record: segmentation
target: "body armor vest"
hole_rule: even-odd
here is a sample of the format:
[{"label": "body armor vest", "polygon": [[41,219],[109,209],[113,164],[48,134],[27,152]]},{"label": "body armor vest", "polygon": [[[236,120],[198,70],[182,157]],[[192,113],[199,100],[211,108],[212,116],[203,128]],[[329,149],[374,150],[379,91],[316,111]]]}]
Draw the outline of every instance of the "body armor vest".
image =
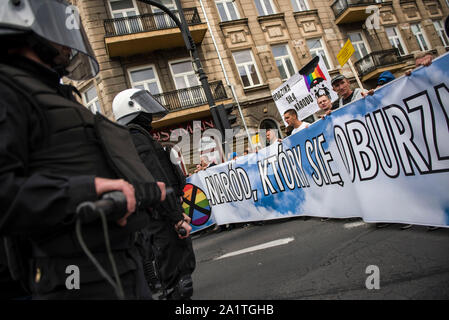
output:
[{"label": "body armor vest", "polygon": [[[0,74],[5,75],[10,79],[10,85],[20,91],[18,95],[27,97],[26,102],[30,103],[35,108],[39,108],[48,129],[43,142],[39,147],[29,145],[30,157],[28,161],[28,175],[35,173],[44,173],[65,176],[75,176],[90,175],[98,177],[115,179],[119,176],[109,164],[94,128],[94,115],[86,108],[74,101],[64,97],[58,89],[50,87],[35,76],[23,70],[11,66],[0,64]],[[67,230],[59,230],[54,234],[49,235],[42,239],[33,239],[34,256],[59,256],[83,254],[74,234],[74,226]],[[132,246],[131,233],[146,226],[148,222],[148,216],[135,213],[129,217],[127,226],[123,228],[111,223],[109,230],[113,250],[124,249]],[[93,223],[82,228],[85,240],[90,249],[104,250],[104,243],[103,232],[99,223]]]}]

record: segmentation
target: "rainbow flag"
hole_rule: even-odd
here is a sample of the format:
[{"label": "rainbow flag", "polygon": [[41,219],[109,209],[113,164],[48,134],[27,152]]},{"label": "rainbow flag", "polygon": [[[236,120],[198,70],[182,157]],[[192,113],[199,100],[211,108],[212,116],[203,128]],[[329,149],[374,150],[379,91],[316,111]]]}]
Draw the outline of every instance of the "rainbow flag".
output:
[{"label": "rainbow flag", "polygon": [[186,215],[188,215],[192,220],[191,224],[194,226],[200,226],[205,224],[210,219],[211,213],[211,208],[208,200],[203,190],[192,184],[186,184],[184,191],[183,202],[182,206]]},{"label": "rainbow flag", "polygon": [[307,86],[309,93],[310,91],[310,87],[314,79],[321,78],[325,80],[326,80],[326,78],[324,74],[320,68],[319,64],[318,64],[314,71],[308,75],[304,75],[304,79]]}]

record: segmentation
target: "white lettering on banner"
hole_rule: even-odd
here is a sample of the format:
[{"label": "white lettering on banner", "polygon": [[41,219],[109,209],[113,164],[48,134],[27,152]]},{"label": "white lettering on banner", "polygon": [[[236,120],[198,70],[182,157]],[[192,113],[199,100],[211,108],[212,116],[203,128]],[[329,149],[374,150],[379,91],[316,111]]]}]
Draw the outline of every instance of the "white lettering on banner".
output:
[{"label": "white lettering on banner", "polygon": [[257,194],[256,190],[252,190],[249,178],[247,172],[242,168],[232,169],[231,162],[228,166],[228,173],[222,172],[213,174],[212,176],[205,177],[206,187],[209,192],[209,200],[212,205],[216,205],[226,203],[251,199],[253,197],[253,201],[257,201]]},{"label": "white lettering on banner", "polygon": [[[281,218],[298,215],[323,216],[340,218],[353,217],[362,217],[365,222],[392,222],[449,227],[449,199],[445,191],[449,186],[449,85],[449,53],[437,58],[430,66],[416,70],[412,77],[403,77],[382,87],[371,96],[361,99],[335,111],[328,117],[268,148],[222,165],[215,166],[191,177],[190,181],[204,190],[214,213],[212,220],[221,224]],[[286,88],[283,95],[299,98],[291,85],[289,93]]]},{"label": "white lettering on banner", "polygon": [[[389,105],[365,116],[365,122],[358,120],[352,120],[345,123],[346,131],[338,126],[334,126],[334,135],[341,158],[353,182],[357,176],[360,181],[371,180],[377,176],[379,168],[390,178],[398,177],[400,170],[398,164],[400,162],[404,175],[409,176],[415,175],[415,168],[422,174],[441,172],[449,171],[449,155],[443,155],[438,146],[436,132],[447,132],[449,125],[447,114],[447,103],[449,96],[449,91],[446,85],[442,84],[435,87],[435,93],[438,98],[439,106],[432,106],[427,90],[404,99],[405,108],[395,104]],[[319,175],[319,170],[308,155],[308,159],[315,171],[312,176],[317,184],[321,187],[323,175]],[[433,110],[437,107],[441,108],[441,112],[445,115],[444,125],[436,121]],[[414,138],[422,134],[426,148],[422,151],[418,146]],[[420,117],[420,121],[410,122],[411,115]],[[305,142],[308,151],[313,150]]]}]

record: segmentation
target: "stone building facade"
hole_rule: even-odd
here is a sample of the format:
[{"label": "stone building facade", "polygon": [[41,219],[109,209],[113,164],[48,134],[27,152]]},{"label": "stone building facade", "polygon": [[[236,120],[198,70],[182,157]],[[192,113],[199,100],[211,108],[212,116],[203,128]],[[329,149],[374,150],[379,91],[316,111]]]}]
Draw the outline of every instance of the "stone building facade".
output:
[{"label": "stone building facade", "polygon": [[[449,50],[449,42],[442,29],[445,17],[449,15],[449,4],[447,0],[392,1],[364,0],[180,0],[189,29],[196,46],[216,104],[234,103],[237,107],[234,111],[241,126],[256,130],[260,128],[278,128],[283,136],[284,124],[270,93],[317,54],[324,55],[331,77],[341,72],[356,85],[354,75],[348,65],[341,68],[335,57],[349,37],[357,52],[350,58],[365,88],[373,88],[380,73],[388,69],[398,76],[413,68],[415,55],[423,51],[431,51],[436,57]],[[169,17],[156,8],[137,0],[72,0],[79,9],[81,19],[100,65],[100,71],[95,79],[74,84],[82,94],[84,103],[94,111],[99,111],[112,119],[112,101],[117,93],[127,88],[136,87],[148,89],[170,109],[170,115],[156,123],[155,137],[166,143],[173,129],[178,127],[192,131],[191,120],[200,120],[203,130],[213,125],[208,103],[192,65],[189,53],[185,48],[181,33]],[[176,0],[161,0],[168,9],[176,9]]]}]

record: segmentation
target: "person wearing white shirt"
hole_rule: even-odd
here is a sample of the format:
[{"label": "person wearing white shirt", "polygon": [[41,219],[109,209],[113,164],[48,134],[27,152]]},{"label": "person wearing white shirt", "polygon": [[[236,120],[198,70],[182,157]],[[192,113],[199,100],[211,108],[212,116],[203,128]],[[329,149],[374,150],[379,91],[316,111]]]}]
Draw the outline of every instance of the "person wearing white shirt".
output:
[{"label": "person wearing white shirt", "polygon": [[292,109],[290,109],[284,112],[284,118],[288,125],[292,126],[293,128],[291,135],[292,135],[308,127],[310,124],[306,122],[299,120],[297,114],[296,110]]}]

